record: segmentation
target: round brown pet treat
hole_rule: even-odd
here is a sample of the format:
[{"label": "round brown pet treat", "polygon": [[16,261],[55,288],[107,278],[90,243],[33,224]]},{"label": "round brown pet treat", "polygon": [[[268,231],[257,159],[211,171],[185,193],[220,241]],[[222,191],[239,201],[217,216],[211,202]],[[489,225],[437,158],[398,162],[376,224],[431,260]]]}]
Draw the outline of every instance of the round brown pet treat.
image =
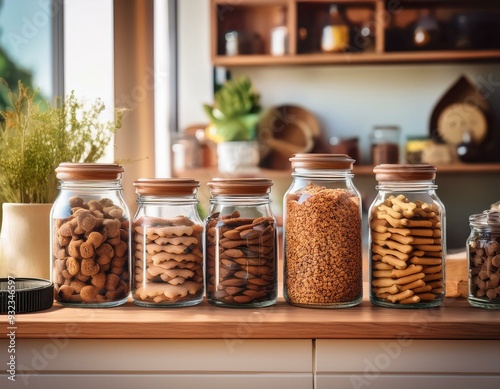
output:
[{"label": "round brown pet treat", "polygon": [[95,252],[94,245],[93,247],[92,243],[87,241],[88,242],[83,242],[80,246],[80,252],[81,258],[91,258],[94,256]]},{"label": "round brown pet treat", "polygon": [[102,256],[108,256],[106,257],[112,258],[114,255],[114,251],[113,246],[108,243],[104,243],[100,245],[96,250],[97,255]]},{"label": "round brown pet treat", "polygon": [[80,290],[80,295],[83,301],[87,303],[91,302],[95,302],[97,297],[97,289],[92,285],[88,285],[84,287]]},{"label": "round brown pet treat", "polygon": [[106,274],[101,270],[91,278],[91,284],[93,285],[99,290],[103,289],[105,285],[106,281]]},{"label": "round brown pet treat", "polygon": [[113,207],[105,208],[104,209],[104,214],[109,216],[109,218],[117,219],[121,219],[123,216],[123,211],[120,207],[116,206],[111,206]]},{"label": "round brown pet treat", "polygon": [[78,260],[76,258],[72,257],[68,257],[66,261],[66,268],[69,273],[74,276],[75,275],[80,271],[80,264]]},{"label": "round brown pet treat", "polygon": [[97,220],[95,216],[93,216],[91,212],[87,210],[84,211],[79,213],[77,217],[78,225],[81,228],[85,231],[88,232],[92,231],[94,229]]},{"label": "round brown pet treat", "polygon": [[106,279],[105,288],[109,290],[114,290],[117,288],[120,281],[120,279],[118,275],[111,273],[112,274],[108,274]]},{"label": "round brown pet treat", "polygon": [[105,219],[103,222],[103,226],[105,231],[106,231],[108,238],[114,238],[120,235],[120,230],[121,224],[119,220],[115,219]]},{"label": "round brown pet treat", "polygon": [[81,197],[75,196],[71,196],[68,201],[70,208],[83,207],[84,205],[84,201]]},{"label": "round brown pet treat", "polygon": [[121,240],[120,240],[117,245],[114,246],[115,256],[118,257],[123,257],[127,251],[128,247],[127,243]]},{"label": "round brown pet treat", "polygon": [[65,237],[71,237],[75,228],[71,222],[69,221],[68,221],[61,226],[58,231],[59,234]]},{"label": "round brown pet treat", "polygon": [[84,243],[83,239],[74,239],[70,241],[70,242],[67,249],[70,256],[77,258],[81,258],[80,247],[82,243]]},{"label": "round brown pet treat", "polygon": [[70,298],[74,291],[72,287],[68,285],[63,285],[59,288],[58,295],[61,301],[66,301]]},{"label": "round brown pet treat", "polygon": [[96,231],[94,231],[90,233],[87,239],[87,242],[93,244],[91,245],[95,248],[98,248],[103,242],[104,241],[103,236],[102,234]]},{"label": "round brown pet treat", "polygon": [[89,259],[83,259],[81,263],[81,273],[84,275],[88,276],[92,276],[98,273],[100,269],[100,266],[93,260],[95,259],[91,259],[87,258]]}]

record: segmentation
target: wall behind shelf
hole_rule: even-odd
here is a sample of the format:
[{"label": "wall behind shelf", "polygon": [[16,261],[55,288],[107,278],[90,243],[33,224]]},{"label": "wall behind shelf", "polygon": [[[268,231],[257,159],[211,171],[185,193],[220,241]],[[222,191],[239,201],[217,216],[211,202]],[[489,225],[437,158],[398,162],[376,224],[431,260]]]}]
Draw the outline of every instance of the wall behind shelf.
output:
[{"label": "wall behind shelf", "polygon": [[[254,67],[232,68],[233,76],[245,74],[250,76],[261,93],[263,106],[268,107],[279,104],[288,103],[302,105],[317,115],[327,139],[333,135],[341,137],[359,136],[360,140],[361,156],[364,163],[369,162],[369,135],[374,125],[395,124],[400,126],[404,136],[429,136],[429,123],[433,108],[448,88],[452,86],[459,77],[464,74],[486,94],[490,93],[489,100],[497,117],[500,116],[500,68],[497,63],[491,64],[426,64],[356,65],[277,67]],[[492,85],[480,86],[488,83]]]}]

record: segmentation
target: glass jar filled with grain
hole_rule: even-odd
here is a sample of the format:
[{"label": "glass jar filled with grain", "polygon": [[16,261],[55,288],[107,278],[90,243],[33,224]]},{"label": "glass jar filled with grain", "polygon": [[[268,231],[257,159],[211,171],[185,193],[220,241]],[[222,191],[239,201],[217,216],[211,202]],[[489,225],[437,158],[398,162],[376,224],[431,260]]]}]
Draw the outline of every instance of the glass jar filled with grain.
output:
[{"label": "glass jar filled with grain", "polygon": [[352,181],[353,158],[342,154],[305,154],[296,154],[290,159],[293,170],[293,180],[284,197],[284,230],[283,234],[284,284],[284,298],[291,305],[306,307],[331,308],[351,307],[359,304],[362,298],[362,243],[361,220],[361,196]]},{"label": "glass jar filled with grain", "polygon": [[468,300],[469,304],[475,307],[490,309],[500,309],[500,211],[496,210],[488,210],[480,214],[470,215],[469,220],[471,231],[467,241],[467,255],[469,267],[469,285]]},{"label": "glass jar filled with grain", "polygon": [[208,303],[221,307],[252,308],[269,306],[275,304],[277,297],[277,230],[276,220],[271,211],[269,194],[273,181],[263,178],[214,178],[208,185],[211,192],[209,215],[205,221],[206,294]]},{"label": "glass jar filled with grain", "polygon": [[378,193],[368,212],[369,228],[370,300],[374,305],[393,308],[423,308],[439,306],[445,297],[445,208],[436,193],[437,186],[434,182],[436,174],[436,167],[425,164],[383,164],[375,167],[374,172],[376,176]]}]

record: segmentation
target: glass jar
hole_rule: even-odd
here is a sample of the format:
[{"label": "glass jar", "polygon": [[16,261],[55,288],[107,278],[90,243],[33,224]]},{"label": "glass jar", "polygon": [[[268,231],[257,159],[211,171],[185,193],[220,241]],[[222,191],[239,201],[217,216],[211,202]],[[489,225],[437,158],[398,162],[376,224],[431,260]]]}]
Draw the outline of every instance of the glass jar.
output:
[{"label": "glass jar", "polygon": [[284,197],[284,298],[290,304],[303,307],[336,308],[350,307],[359,304],[362,298],[362,243],[361,220],[361,196],[352,181],[352,169],[354,160],[346,155],[336,154],[306,154],[295,154],[291,159],[293,180]]},{"label": "glass jar", "polygon": [[132,293],[133,301],[136,305],[150,307],[192,306],[200,303],[203,297],[203,243],[202,239],[203,225],[197,209],[197,193],[199,182],[190,178],[152,179],[143,178],[135,181],[133,186],[136,188],[138,208],[132,223],[132,253],[133,264]]},{"label": "glass jar", "polygon": [[434,182],[436,170],[434,166],[423,164],[383,164],[375,167],[378,194],[371,205],[368,213],[369,228],[370,300],[375,305],[393,308],[423,308],[439,306],[445,297],[445,208],[436,193],[437,186]]},{"label": "glass jar", "polygon": [[398,164],[400,157],[400,130],[398,126],[374,126],[371,136],[371,151],[372,165],[387,164]]},{"label": "glass jar", "polygon": [[124,168],[116,164],[82,163],[61,163],[55,171],[60,183],[60,193],[53,205],[50,218],[51,240],[51,278],[54,284],[55,300],[64,306],[95,307],[104,307],[115,306],[126,303],[130,288],[130,220],[129,211],[123,197],[121,179]]},{"label": "glass jar", "polygon": [[475,307],[490,309],[500,309],[500,211],[496,210],[489,210],[479,214],[470,216],[469,221],[471,232],[467,241],[467,255],[469,270],[469,285],[468,300],[469,304]]},{"label": "glass jar", "polygon": [[263,178],[214,178],[208,185],[211,191],[209,215],[205,223],[206,273],[206,292],[208,302],[217,306],[230,307],[263,307],[275,304],[277,297],[277,231],[276,220],[271,211],[269,194],[273,181]]}]

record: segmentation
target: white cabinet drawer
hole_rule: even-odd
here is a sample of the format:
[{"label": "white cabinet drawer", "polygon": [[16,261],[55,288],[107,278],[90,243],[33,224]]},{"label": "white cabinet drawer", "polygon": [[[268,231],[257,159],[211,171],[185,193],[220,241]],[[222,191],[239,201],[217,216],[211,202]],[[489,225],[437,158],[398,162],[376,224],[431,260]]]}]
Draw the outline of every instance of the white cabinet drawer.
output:
[{"label": "white cabinet drawer", "polygon": [[500,374],[500,341],[478,340],[416,340],[405,338],[399,339],[375,340],[316,340],[316,371],[328,373],[362,372],[389,373],[468,373]]},{"label": "white cabinet drawer", "polygon": [[187,389],[213,388],[222,389],[256,389],[274,389],[278,388],[297,389],[303,389],[312,388],[312,373],[294,374],[289,373],[285,374],[272,373],[264,374],[220,374],[198,374],[194,373],[186,374],[139,374],[135,373],[111,374],[46,374],[18,376],[15,382],[8,381],[5,375],[0,375],[1,387],[10,389],[31,387],[39,389],[67,388],[74,389],[105,388],[135,389],[146,388],[164,388]]},{"label": "white cabinet drawer", "polygon": [[392,387],[404,387],[405,389],[438,388],[468,389],[472,387],[491,388],[500,388],[500,341],[454,340],[431,341],[427,340],[406,339],[368,340],[317,340],[315,350],[316,361],[315,378],[315,389],[346,388],[367,388],[374,389]]},{"label": "white cabinet drawer", "polygon": [[[181,340],[77,339],[17,339],[15,344],[16,378],[15,386],[24,387],[26,383],[34,383],[37,388],[51,388],[54,383],[73,389],[99,387],[119,383],[120,388],[140,388],[150,384],[155,387],[196,388],[202,387],[233,388],[271,388],[282,387],[302,389],[313,387],[313,363],[312,340],[254,340],[246,339]],[[0,344],[0,364],[5,367],[9,357],[7,340],[1,339]],[[0,380],[10,383],[3,369],[0,373]]]},{"label": "white cabinet drawer", "polygon": [[320,373],[316,376],[315,385],[315,389],[332,389],[336,388],[343,389],[382,389],[393,388],[416,389],[445,389],[449,388],[458,389],[469,389],[473,388],[490,389],[498,389],[500,386],[500,376],[468,375],[408,375],[382,374],[370,377],[361,375],[329,374]]}]

